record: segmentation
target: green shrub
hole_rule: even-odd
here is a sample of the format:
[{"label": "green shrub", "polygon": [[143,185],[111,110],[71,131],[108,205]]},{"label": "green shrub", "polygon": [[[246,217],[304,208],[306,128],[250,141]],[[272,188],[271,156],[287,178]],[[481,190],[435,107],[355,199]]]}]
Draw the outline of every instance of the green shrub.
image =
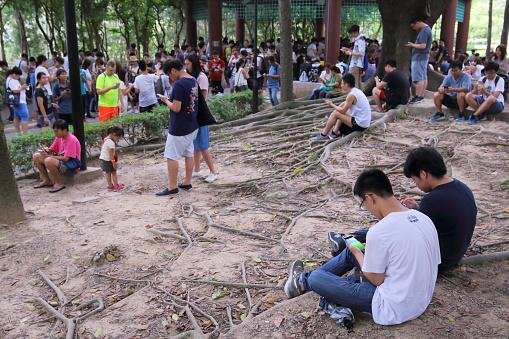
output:
[{"label": "green shrub", "polygon": [[[239,119],[247,115],[251,110],[252,91],[243,91],[237,93],[227,94],[220,96],[209,97],[208,104],[211,111],[217,117],[224,121],[229,121]],[[263,96],[259,94],[259,105],[263,104]]]}]

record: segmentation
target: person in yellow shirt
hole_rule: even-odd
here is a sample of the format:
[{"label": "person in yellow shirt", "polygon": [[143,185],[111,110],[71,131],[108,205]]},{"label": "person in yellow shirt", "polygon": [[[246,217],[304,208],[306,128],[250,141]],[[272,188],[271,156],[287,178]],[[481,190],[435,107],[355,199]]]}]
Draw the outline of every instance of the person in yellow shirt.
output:
[{"label": "person in yellow shirt", "polygon": [[[99,121],[102,122],[107,121],[119,115],[120,80],[116,73],[116,65],[115,61],[111,60],[107,62],[106,71],[98,76],[96,82],[96,90],[99,97],[98,107],[99,113]],[[123,111],[123,105],[121,102],[120,106],[120,110]]]}]

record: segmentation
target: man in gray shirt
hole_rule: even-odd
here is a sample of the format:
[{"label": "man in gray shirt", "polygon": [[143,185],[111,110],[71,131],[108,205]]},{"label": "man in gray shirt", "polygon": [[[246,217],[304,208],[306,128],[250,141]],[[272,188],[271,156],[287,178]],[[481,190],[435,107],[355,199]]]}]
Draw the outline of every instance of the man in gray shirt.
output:
[{"label": "man in gray shirt", "polygon": [[418,34],[415,43],[408,42],[405,46],[412,48],[411,67],[411,76],[416,88],[416,95],[410,100],[409,104],[414,104],[424,100],[424,93],[427,87],[427,70],[430,50],[432,42],[432,32],[430,27],[420,19],[415,18],[411,20],[410,25],[413,30],[418,31]]}]

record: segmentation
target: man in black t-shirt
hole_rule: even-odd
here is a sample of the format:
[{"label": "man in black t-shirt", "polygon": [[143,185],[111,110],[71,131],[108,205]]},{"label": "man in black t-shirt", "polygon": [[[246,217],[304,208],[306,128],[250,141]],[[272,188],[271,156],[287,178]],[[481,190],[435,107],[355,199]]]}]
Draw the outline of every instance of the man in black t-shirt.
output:
[{"label": "man in black t-shirt", "polygon": [[404,167],[405,176],[412,179],[419,189],[427,193],[419,205],[411,198],[401,195],[401,202],[405,207],[416,209],[428,216],[433,222],[437,230],[440,245],[441,261],[438,272],[443,272],[455,268],[462,258],[469,246],[476,222],[477,209],[473,193],[466,185],[457,179],[449,177],[442,157],[434,148],[420,147],[411,151],[407,157]]},{"label": "man in black t-shirt", "polygon": [[49,82],[49,77],[41,72],[37,74],[37,86],[35,92],[36,103],[38,115],[37,127],[41,128],[45,126],[49,126],[50,121],[54,120],[53,112],[53,108],[55,105],[51,102],[53,97],[47,92],[46,86]]},{"label": "man in black t-shirt", "polygon": [[405,105],[408,103],[410,90],[410,84],[407,76],[402,72],[396,69],[396,61],[392,60],[386,60],[384,69],[386,74],[382,81],[377,76],[375,77],[376,85],[372,92],[375,101],[379,111],[386,111],[396,107],[399,105]]}]

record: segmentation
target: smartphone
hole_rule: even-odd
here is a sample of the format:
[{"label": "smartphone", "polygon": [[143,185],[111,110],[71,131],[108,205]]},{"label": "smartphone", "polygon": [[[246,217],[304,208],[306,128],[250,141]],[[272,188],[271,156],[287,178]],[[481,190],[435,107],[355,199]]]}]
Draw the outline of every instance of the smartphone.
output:
[{"label": "smartphone", "polygon": [[444,86],[444,89],[449,89],[449,86]]},{"label": "smartphone", "polygon": [[346,236],[348,237],[344,237],[346,244],[351,244],[355,247],[361,250],[362,252],[365,248],[365,246],[359,241],[354,237],[352,236]]},{"label": "smartphone", "polygon": [[166,98],[164,95],[160,94],[156,94],[157,97],[162,98]]}]

